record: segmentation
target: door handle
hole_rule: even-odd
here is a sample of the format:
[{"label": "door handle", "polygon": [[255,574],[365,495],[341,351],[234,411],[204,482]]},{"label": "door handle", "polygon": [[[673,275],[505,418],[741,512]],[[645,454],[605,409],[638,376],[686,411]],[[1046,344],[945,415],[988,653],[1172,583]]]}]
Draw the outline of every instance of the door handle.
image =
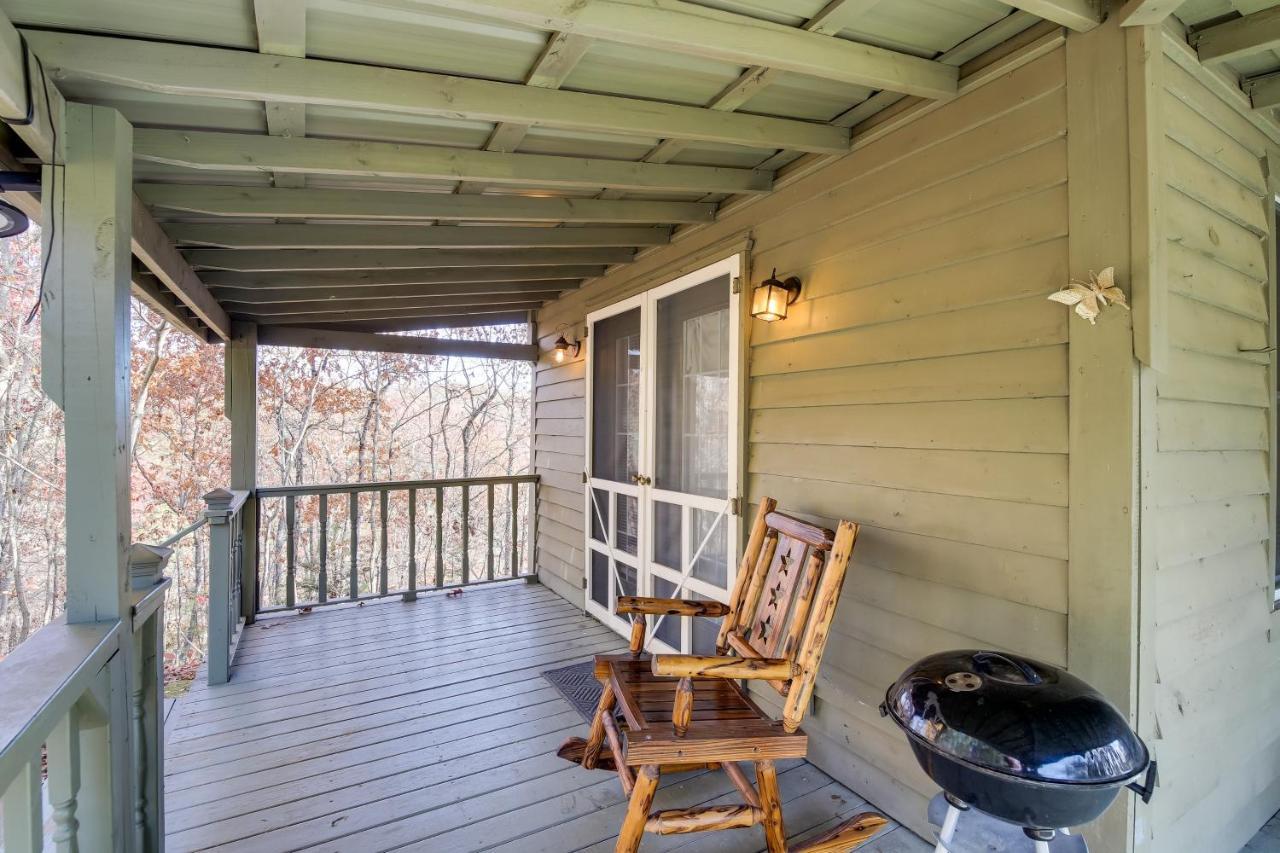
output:
[{"label": "door handle", "polygon": [[631,476],[632,481],[637,485],[646,486],[651,485],[652,481],[651,478],[638,473],[636,473]]}]

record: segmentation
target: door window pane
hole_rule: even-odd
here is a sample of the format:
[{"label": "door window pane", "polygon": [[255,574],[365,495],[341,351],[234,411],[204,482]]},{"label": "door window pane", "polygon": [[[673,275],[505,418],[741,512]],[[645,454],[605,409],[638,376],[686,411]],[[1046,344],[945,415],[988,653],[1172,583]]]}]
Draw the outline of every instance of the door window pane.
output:
[{"label": "door window pane", "polygon": [[592,392],[593,396],[592,429],[592,476],[617,482],[630,482],[632,475],[638,473],[640,425],[640,308],[596,322],[593,327]]},{"label": "door window pane", "polygon": [[609,577],[608,556],[591,549],[590,554],[591,584],[591,599],[596,603],[604,607],[608,607],[609,599],[608,593],[610,581]]},{"label": "door window pane", "polygon": [[691,559],[705,539],[701,552],[693,563],[691,574],[696,578],[721,588],[727,588],[728,572],[728,557],[727,538],[728,517],[719,513],[694,508],[690,510],[691,520],[688,548]]},{"label": "door window pane", "polygon": [[730,344],[729,323],[730,286],[728,276],[722,276],[662,299],[657,303],[655,444],[656,454],[655,484],[660,488],[710,497],[727,497]]},{"label": "door window pane", "polygon": [[616,498],[615,513],[616,535],[615,547],[629,554],[636,555],[637,550],[639,530],[638,513],[638,499],[632,495],[618,494]]},{"label": "door window pane", "polygon": [[608,520],[608,508],[609,492],[602,489],[591,489],[591,502],[588,508],[590,519],[590,535],[592,539],[603,544],[608,542],[605,530]]},{"label": "door window pane", "polygon": [[653,553],[655,562],[677,571],[682,571],[681,552],[681,539],[682,509],[679,505],[658,501],[652,501],[653,541]]}]

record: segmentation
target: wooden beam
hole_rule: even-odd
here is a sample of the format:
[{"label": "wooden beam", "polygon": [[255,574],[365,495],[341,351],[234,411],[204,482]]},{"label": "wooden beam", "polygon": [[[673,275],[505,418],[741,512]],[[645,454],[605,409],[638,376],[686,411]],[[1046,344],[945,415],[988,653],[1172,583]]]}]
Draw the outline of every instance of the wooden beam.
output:
[{"label": "wooden beam", "polygon": [[586,227],[564,228],[537,226],[493,226],[443,227],[427,225],[259,224],[254,225],[170,223],[164,229],[176,243],[226,248],[299,249],[430,248],[635,247],[666,245],[670,239],[670,229],[666,227]]},{"label": "wooden beam", "polygon": [[1248,80],[1243,83],[1244,90],[1249,97],[1254,110],[1260,110],[1280,107],[1280,73],[1276,73]]},{"label": "wooden beam", "polygon": [[[224,404],[230,424],[230,488],[237,490],[253,490],[257,488],[258,430],[258,330],[254,324],[237,321],[232,325],[232,334],[224,350]],[[257,610],[256,556],[257,546],[257,516],[256,497],[251,494],[243,511],[243,532],[241,570],[241,591],[240,614],[248,625],[254,621]]]},{"label": "wooden beam", "polygon": [[531,314],[527,311],[498,311],[493,312],[464,314],[452,316],[424,317],[360,321],[342,324],[336,323],[311,323],[310,328],[377,333],[417,331],[434,329],[502,325],[527,325]]},{"label": "wooden beam", "polygon": [[354,287],[416,284],[474,283],[550,280],[577,280],[595,277],[603,273],[603,268],[596,266],[571,266],[567,267],[517,267],[416,269],[356,271],[322,271],[273,273],[251,273],[214,271],[206,273],[205,277],[210,286],[216,290],[225,287],[252,287],[262,289],[281,289],[332,286]]},{"label": "wooden beam", "polygon": [[1206,65],[1220,64],[1259,53],[1280,49],[1280,5],[1204,29],[1190,35],[1189,42],[1196,49],[1199,60]]},{"label": "wooden beam", "polygon": [[252,314],[260,318],[305,314],[342,314],[352,311],[380,309],[379,310],[454,308],[469,308],[479,306],[522,304],[547,301],[559,297],[560,290],[538,292],[480,295],[440,296],[433,294],[410,297],[356,297],[344,299],[328,299],[292,302],[224,302],[230,312],[241,314]]},{"label": "wooden beam", "polygon": [[195,268],[250,272],[324,271],[493,267],[560,267],[574,265],[603,265],[627,263],[633,259],[633,250],[624,248],[553,249],[531,248],[526,249],[472,250],[429,249],[352,251],[346,250],[268,250],[200,249],[187,251],[188,262]]},{"label": "wooden beam", "polygon": [[342,286],[298,288],[229,287],[216,289],[217,296],[226,302],[263,304],[353,298],[415,298],[429,296],[514,294],[533,293],[559,293],[577,287],[579,282],[570,280],[544,280],[540,281],[515,281],[464,283],[363,286]]},{"label": "wooden beam", "polygon": [[[543,303],[536,301],[504,305],[485,305],[453,308],[400,306],[359,311],[346,311],[339,314],[319,312],[311,314],[290,315],[286,317],[264,317],[265,321],[279,325],[300,325],[356,323],[379,320],[397,320],[450,317],[468,317],[495,312],[507,314],[512,312],[536,310]],[[253,319],[253,314],[245,314],[248,318]]]},{"label": "wooden beam", "polygon": [[132,201],[132,251],[163,284],[198,317],[200,321],[224,341],[231,339],[230,321],[226,313],[209,292],[206,286],[164,233],[144,205],[135,195]]},{"label": "wooden beam", "polygon": [[510,22],[738,64],[744,66],[760,65],[838,82],[932,98],[947,98],[956,95],[958,78],[955,69],[926,59],[842,39],[827,38],[784,25],[679,0],[592,0],[588,3],[569,3],[562,0],[418,0],[426,5],[491,16]]},{"label": "wooden beam", "polygon": [[461,196],[436,193],[386,191],[361,192],[333,189],[283,189],[196,185],[144,184],[137,186],[138,195],[151,206],[218,216],[290,218],[389,219],[398,220],[435,219],[540,222],[704,223],[714,221],[715,205],[695,202],[640,201],[518,196]]},{"label": "wooden beam", "polygon": [[135,259],[133,267],[132,284],[132,294],[177,329],[187,331],[202,342],[208,342],[208,330],[186,308],[163,283],[158,280],[141,262]]},{"label": "wooden beam", "polygon": [[1115,14],[1119,19],[1123,27],[1161,25],[1167,17],[1175,12],[1177,8],[1181,6],[1185,0],[1128,0]]},{"label": "wooden beam", "polygon": [[344,350],[528,361],[537,362],[538,350],[537,345],[457,340],[396,335],[381,335],[355,331],[338,331],[327,329],[285,327],[266,325],[259,329],[259,342],[265,345]]},{"label": "wooden beam", "polygon": [[1085,32],[1098,26],[1103,20],[1098,0],[1005,0],[1009,5],[1078,32]]},{"label": "wooden beam", "polygon": [[378,142],[296,138],[229,133],[142,129],[135,132],[135,156],[142,160],[208,171],[313,174],[390,179],[472,180],[503,184],[691,192],[764,193],[772,189],[772,174],[760,170],[660,164],[534,154],[519,154]]},{"label": "wooden beam", "polygon": [[522,122],[526,124],[618,133],[644,138],[677,137],[759,148],[841,153],[848,149],[848,132],[828,125],[780,118],[722,113],[706,109],[622,97],[529,87],[523,85],[315,59],[263,56],[240,51],[128,39],[29,30],[24,32],[51,71],[81,79],[94,79],[151,91],[189,96],[258,101],[269,100],[457,119]]},{"label": "wooden beam", "polygon": [[[253,0],[259,50],[263,54],[299,57],[305,56],[306,18],[306,0]],[[306,123],[305,104],[266,101],[265,105],[267,132],[276,137],[299,138],[305,135]],[[305,185],[305,177],[300,173],[280,171],[273,173],[274,186],[299,188]]]}]

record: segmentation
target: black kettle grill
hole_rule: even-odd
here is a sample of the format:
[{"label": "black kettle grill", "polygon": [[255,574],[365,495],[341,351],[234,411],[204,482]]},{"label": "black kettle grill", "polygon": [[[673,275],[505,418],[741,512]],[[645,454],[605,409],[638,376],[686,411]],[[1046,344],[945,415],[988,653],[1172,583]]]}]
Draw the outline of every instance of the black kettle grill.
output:
[{"label": "black kettle grill", "polygon": [[[1156,782],[1155,763],[1150,760],[1148,750],[1117,709],[1089,685],[1065,670],[1025,658],[991,651],[959,650],[932,655],[913,664],[889,689],[880,710],[905,731],[918,762],[957,808],[970,807],[1024,827],[1031,838],[1052,837],[1054,830],[1082,825],[1100,816],[1125,786],[1149,801]],[[1142,785],[1134,781],[1147,774]]]}]

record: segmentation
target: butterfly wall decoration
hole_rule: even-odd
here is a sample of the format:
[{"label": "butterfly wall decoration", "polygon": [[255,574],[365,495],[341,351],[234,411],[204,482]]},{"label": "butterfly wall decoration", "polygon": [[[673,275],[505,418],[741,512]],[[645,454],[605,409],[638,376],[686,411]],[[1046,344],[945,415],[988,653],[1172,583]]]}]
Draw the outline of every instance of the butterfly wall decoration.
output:
[{"label": "butterfly wall decoration", "polygon": [[1090,272],[1090,280],[1086,282],[1073,279],[1060,290],[1050,295],[1048,299],[1074,308],[1076,313],[1093,324],[1103,309],[1114,304],[1129,310],[1124,292],[1114,283],[1115,274],[1114,267],[1107,267],[1097,274]]}]

